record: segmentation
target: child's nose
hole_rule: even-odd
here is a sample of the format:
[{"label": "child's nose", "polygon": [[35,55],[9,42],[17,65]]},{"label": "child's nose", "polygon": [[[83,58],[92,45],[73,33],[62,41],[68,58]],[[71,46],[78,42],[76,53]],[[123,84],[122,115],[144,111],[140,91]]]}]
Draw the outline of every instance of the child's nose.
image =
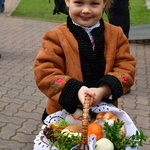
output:
[{"label": "child's nose", "polygon": [[89,8],[88,7],[84,7],[82,11],[84,13],[90,13],[91,12]]}]

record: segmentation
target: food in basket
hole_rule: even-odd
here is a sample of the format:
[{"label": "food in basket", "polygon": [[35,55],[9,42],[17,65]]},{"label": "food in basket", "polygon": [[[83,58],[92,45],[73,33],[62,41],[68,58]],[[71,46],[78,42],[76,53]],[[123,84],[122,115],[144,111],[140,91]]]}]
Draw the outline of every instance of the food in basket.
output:
[{"label": "food in basket", "polygon": [[89,137],[93,134],[97,135],[96,136],[96,140],[100,140],[98,139],[102,138],[102,136],[103,134],[101,125],[98,124],[93,122],[94,123],[90,123],[88,126],[88,137]]},{"label": "food in basket", "polygon": [[67,133],[70,138],[72,135],[77,136],[81,136],[82,130],[82,126],[80,125],[70,125],[66,127],[66,128],[61,131],[61,134],[67,135]]},{"label": "food in basket", "polygon": [[[55,146],[59,149],[57,150],[62,150],[63,147],[63,150],[68,150],[72,148],[74,146],[78,144],[82,141],[81,134],[82,130],[82,126],[78,125],[69,125],[69,127],[66,121],[62,119],[61,121],[56,124],[51,124],[45,127],[43,130],[44,135],[50,140],[50,144],[52,148],[53,144]],[[66,125],[68,126],[64,126],[64,124]]]},{"label": "food in basket", "polygon": [[[88,124],[88,135],[92,134],[96,135],[96,140],[95,150],[100,150],[100,147],[108,147],[103,145],[110,145],[108,144],[112,145],[105,150],[125,150],[127,146],[134,148],[138,146],[142,146],[142,141],[146,141],[147,137],[145,135],[141,130],[136,132],[134,135],[129,137],[125,135],[126,131],[125,130],[124,122],[123,121],[118,119],[114,114],[110,112],[105,112],[107,113],[100,113],[96,115],[95,121]],[[44,135],[49,139],[50,139],[50,146],[54,145],[60,150],[62,146],[63,147],[68,150],[72,148],[74,146],[82,142],[83,142],[82,139],[81,135],[82,131],[82,126],[75,124],[77,125],[69,125],[66,121],[62,119],[61,121],[55,124],[51,124],[46,126],[43,130]],[[100,130],[94,130],[97,129],[100,128]]]},{"label": "food in basket", "polygon": [[[106,121],[109,125],[113,125],[115,120],[116,122],[120,119],[116,117],[113,113],[109,112],[101,112],[97,114],[96,118],[95,123],[100,124],[103,128]],[[124,136],[125,134],[125,128],[124,123],[121,128],[121,132]]]},{"label": "food in basket", "polygon": [[54,131],[60,133],[61,133],[62,130],[65,129],[66,125],[67,126],[69,125],[64,121],[66,120],[62,120],[56,124],[53,123],[48,125],[44,127],[43,132],[43,134],[48,138],[46,139],[54,140],[52,141],[58,140],[54,137],[53,133],[54,135]]},{"label": "food in basket", "polygon": [[[49,139],[54,142],[58,140],[57,138],[61,138],[60,137],[61,135],[63,139],[63,136],[66,136],[70,138],[77,136],[78,138],[78,142],[82,140],[81,137],[82,130],[82,126],[77,124],[73,125],[68,125],[68,122],[67,121],[62,119],[62,120],[57,123],[58,124],[53,124],[53,123],[48,125],[48,126],[44,128],[43,132],[45,136]],[[92,134],[96,135],[96,141],[97,141],[101,139],[103,135],[102,126],[94,122],[92,122],[88,124],[88,136],[89,138]],[[100,116],[100,114],[98,114],[96,119],[101,119],[97,117]],[[79,112],[78,110],[78,114],[80,114]],[[80,143],[75,143],[78,144]],[[105,116],[107,116],[106,114]],[[99,147],[99,144],[98,145]]]},{"label": "food in basket", "polygon": [[117,121],[115,120],[113,125],[109,125],[107,121],[104,125],[104,128],[103,128],[106,135],[106,139],[107,137],[114,145],[114,149],[117,150],[126,150],[126,148],[127,146],[133,148],[137,148],[139,146],[143,146],[143,141],[146,141],[147,137],[143,132],[142,130],[138,131],[137,129],[136,133],[130,136],[126,136],[121,132],[122,126],[123,128],[124,123],[123,121],[117,120]]},{"label": "food in basket", "polygon": [[105,150],[125,150],[127,146],[132,148],[136,148],[137,146],[141,146],[143,145],[143,141],[146,141],[147,137],[143,132],[142,130],[138,131],[137,129],[136,133],[130,136],[126,136],[126,132],[124,122],[125,121],[121,120],[114,115],[113,113],[109,112],[100,112],[99,115],[98,113],[94,122],[95,123],[100,124],[98,125],[102,126],[103,132],[103,138],[101,138],[96,142],[97,150],[100,150],[102,146],[104,150],[104,147],[106,148],[107,146],[103,146],[107,143],[101,141],[104,137],[106,141],[112,145]]},{"label": "food in basket", "polygon": [[[57,140],[55,136],[54,135],[56,132],[62,134],[67,135],[71,137],[71,135],[75,135],[73,136],[79,135],[81,137],[82,130],[82,126],[80,125],[68,125],[66,121],[62,119],[61,121],[56,124],[53,123],[48,125],[43,128],[43,134],[48,138],[46,139],[54,140],[52,141]],[[62,123],[63,121],[63,125]]]},{"label": "food in basket", "polygon": [[81,109],[77,108],[74,114],[70,114],[65,117],[65,121],[70,125],[76,125],[74,124],[82,125],[82,117],[83,111]]},{"label": "food in basket", "polygon": [[110,140],[106,138],[103,138],[99,139],[96,143],[96,145],[95,150],[114,150],[114,146],[112,142]]}]

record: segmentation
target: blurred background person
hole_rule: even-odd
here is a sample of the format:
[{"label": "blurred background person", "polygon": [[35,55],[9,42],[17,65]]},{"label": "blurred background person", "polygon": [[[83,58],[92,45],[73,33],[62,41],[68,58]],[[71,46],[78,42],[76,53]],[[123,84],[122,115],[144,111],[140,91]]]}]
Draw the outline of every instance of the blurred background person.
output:
[{"label": "blurred background person", "polygon": [[0,0],[0,13],[2,10],[2,1],[4,0]]},{"label": "blurred background person", "polygon": [[108,18],[109,22],[114,25],[119,26],[123,29],[124,33],[128,39],[129,35],[130,25],[130,20],[129,5],[129,0],[114,0],[113,4],[112,5],[109,9],[107,13],[106,11]]},{"label": "blurred background person", "polygon": [[[124,33],[125,34],[127,38],[129,38],[130,24],[130,19],[129,4],[129,0],[114,0],[113,3],[106,13],[108,17],[109,22],[114,25],[119,26],[123,29]],[[131,89],[129,89],[126,94],[130,93]]]},{"label": "blurred background person", "polygon": [[5,0],[0,0],[0,12],[4,12],[5,8]]}]

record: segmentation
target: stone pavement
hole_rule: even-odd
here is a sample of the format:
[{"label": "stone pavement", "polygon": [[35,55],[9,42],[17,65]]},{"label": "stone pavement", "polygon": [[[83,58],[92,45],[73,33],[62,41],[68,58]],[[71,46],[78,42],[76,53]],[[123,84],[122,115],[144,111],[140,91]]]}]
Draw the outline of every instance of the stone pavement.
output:
[{"label": "stone pavement", "polygon": [[[33,75],[33,63],[34,59],[38,52],[41,46],[41,39],[44,33],[48,30],[59,24],[53,23],[48,22],[24,19],[15,18],[9,16],[11,9],[6,9],[5,14],[0,14],[0,53],[2,56],[0,60],[0,150],[33,150],[33,142],[41,127],[41,116],[45,107],[47,99],[36,87]],[[150,150],[150,65],[150,44],[149,40],[147,41],[141,41],[131,42],[130,46],[131,48],[131,52],[137,60],[137,68],[134,86],[131,89],[131,93],[123,96],[119,100],[119,107],[127,112],[138,128],[143,130],[147,134],[149,138],[144,144],[141,150]],[[17,0],[6,0],[7,6],[11,8],[13,4],[17,4]]]},{"label": "stone pavement", "polygon": [[150,40],[150,24],[147,24],[145,25],[131,26],[130,29],[129,35],[129,39],[130,41],[137,40]]}]

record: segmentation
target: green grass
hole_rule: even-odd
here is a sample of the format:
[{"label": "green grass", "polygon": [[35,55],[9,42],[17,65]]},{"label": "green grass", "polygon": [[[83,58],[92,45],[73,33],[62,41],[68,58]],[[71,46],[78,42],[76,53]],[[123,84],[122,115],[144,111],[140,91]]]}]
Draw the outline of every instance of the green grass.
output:
[{"label": "green grass", "polygon": [[[51,3],[48,2],[48,0],[21,0],[21,1],[16,9],[12,14],[12,16],[20,17],[25,18],[33,19],[38,20],[43,20],[53,22],[65,22],[66,20],[66,15],[62,14],[58,15],[53,15],[53,11],[54,5],[53,1],[55,0],[51,0]],[[130,19],[131,25],[149,24],[150,24],[150,10],[147,9],[145,4],[145,0],[130,0]],[[104,17],[103,17],[105,21],[108,21],[107,17],[104,13]]]},{"label": "green grass", "polygon": [[66,15],[63,14],[59,15],[53,15],[54,1],[55,0],[51,0],[50,4],[48,1],[49,0],[21,0],[21,1],[16,9],[12,14],[12,16],[20,17],[25,18],[40,20],[50,21],[55,22],[65,22],[66,20]]},{"label": "green grass", "polygon": [[146,0],[130,0],[130,16],[131,24],[135,25],[142,24],[150,24],[150,9],[148,10],[146,6]]}]

